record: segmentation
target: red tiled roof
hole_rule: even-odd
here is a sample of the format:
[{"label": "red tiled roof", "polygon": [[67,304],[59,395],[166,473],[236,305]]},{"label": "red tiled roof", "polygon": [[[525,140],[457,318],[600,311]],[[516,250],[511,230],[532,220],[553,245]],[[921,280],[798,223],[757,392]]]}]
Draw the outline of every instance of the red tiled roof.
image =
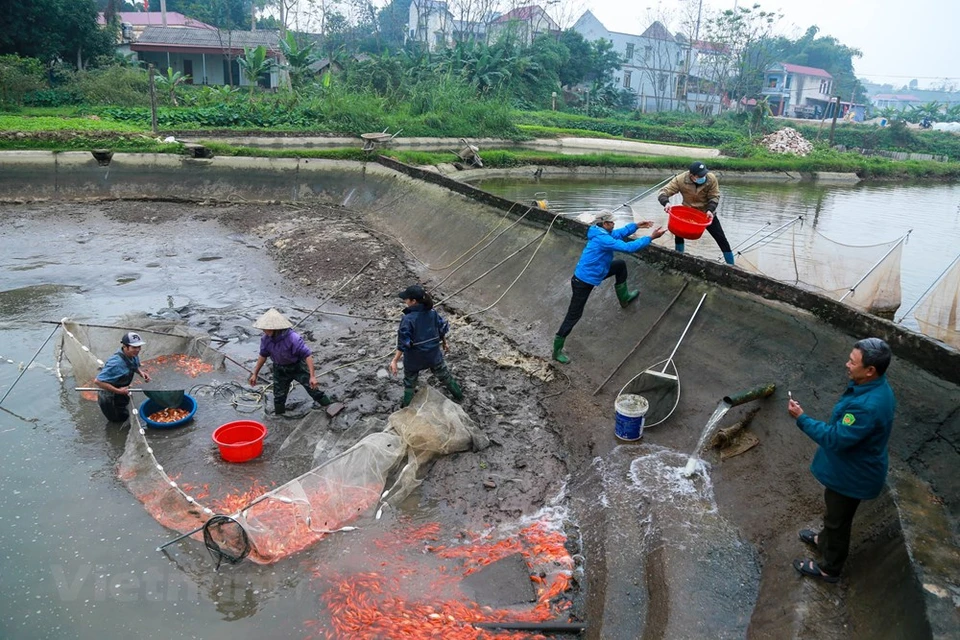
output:
[{"label": "red tiled roof", "polygon": [[825,70],[822,69],[786,63],[779,63],[787,72],[811,76],[827,78],[832,78],[831,74]]},{"label": "red tiled roof", "polygon": [[526,6],[520,7],[511,10],[497,18],[494,22],[499,23],[515,20],[527,21],[534,17],[534,11],[540,8],[536,5],[530,5]]}]

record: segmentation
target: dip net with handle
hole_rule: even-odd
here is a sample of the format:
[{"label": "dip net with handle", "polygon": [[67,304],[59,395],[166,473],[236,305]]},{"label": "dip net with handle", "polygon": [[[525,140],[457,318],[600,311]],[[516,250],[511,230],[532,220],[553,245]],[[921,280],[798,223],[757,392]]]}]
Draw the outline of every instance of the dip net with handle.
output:
[{"label": "dip net with handle", "polygon": [[[461,407],[427,385],[420,389],[409,406],[393,413],[375,430],[371,429],[344,450],[321,463],[304,465],[299,458],[281,455],[269,445],[255,467],[221,461],[209,435],[222,423],[249,417],[249,413],[239,414],[215,393],[204,399],[193,422],[176,429],[146,429],[136,410],[131,411],[131,424],[118,470],[121,480],[152,516],[164,526],[203,541],[217,562],[247,559],[267,565],[306,548],[331,533],[339,531],[364,514],[372,514],[382,503],[398,504],[421,483],[425,464],[439,455],[485,448],[490,442]],[[181,329],[175,335],[145,334],[150,359],[142,363],[144,367],[159,362],[202,371],[197,377],[217,387],[216,370],[223,366],[223,355],[208,346],[206,336],[192,336]],[[65,322],[63,353],[78,380],[91,380],[96,374],[98,354],[108,355],[116,350],[122,332],[100,334],[98,329]],[[156,366],[150,373],[156,378],[167,372]]]},{"label": "dip net with handle", "polygon": [[960,256],[959,254],[915,307],[913,315],[921,332],[954,348],[960,350]]},{"label": "dip net with handle", "polygon": [[747,270],[842,301],[865,312],[892,317],[901,304],[900,266],[903,245],[910,233],[893,241],[873,245],[857,246],[837,242],[816,231],[811,234],[799,234],[796,224],[778,233],[770,234],[739,251],[737,265]]}]

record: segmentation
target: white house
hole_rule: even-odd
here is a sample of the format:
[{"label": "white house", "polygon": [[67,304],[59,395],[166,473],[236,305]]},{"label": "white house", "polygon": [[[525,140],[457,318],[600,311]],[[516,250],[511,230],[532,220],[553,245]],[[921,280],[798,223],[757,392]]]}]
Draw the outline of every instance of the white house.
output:
[{"label": "white house", "polygon": [[548,33],[558,33],[560,29],[559,24],[550,17],[543,8],[538,5],[529,5],[513,9],[497,17],[490,21],[487,32],[489,36],[490,42],[494,42],[509,30],[513,31],[522,45],[528,46],[541,35]]},{"label": "white house", "polygon": [[635,94],[636,106],[643,111],[666,111],[678,109],[681,102],[678,98],[681,89],[679,85],[680,73],[685,63],[685,47],[659,22],[655,22],[640,35],[609,31],[589,10],[582,15],[572,28],[589,41],[607,40],[613,43],[614,49],[621,56],[623,61],[620,68],[613,73],[616,86]]},{"label": "white house", "polygon": [[455,21],[447,2],[439,0],[412,0],[409,8],[407,39],[412,41],[425,43],[428,50],[433,51],[447,47],[453,43]]},{"label": "white house", "polygon": [[902,111],[912,106],[919,105],[922,101],[918,97],[908,94],[878,94],[873,97],[872,101],[875,108],[880,109],[891,108]]},{"label": "white house", "polygon": [[833,96],[833,78],[830,73],[822,69],[786,63],[775,63],[765,70],[762,94],[767,100],[773,115],[792,117],[820,117],[826,113]]}]

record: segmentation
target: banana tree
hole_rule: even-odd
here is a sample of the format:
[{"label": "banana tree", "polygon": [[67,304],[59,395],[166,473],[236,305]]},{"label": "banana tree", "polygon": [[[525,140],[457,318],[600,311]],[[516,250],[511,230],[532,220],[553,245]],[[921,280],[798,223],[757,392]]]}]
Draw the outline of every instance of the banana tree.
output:
[{"label": "banana tree", "polygon": [[176,93],[178,87],[186,83],[191,77],[178,71],[174,72],[172,68],[168,67],[165,75],[157,73],[155,77],[155,84],[163,91],[168,91],[172,105],[175,107],[179,106]]},{"label": "banana tree", "polygon": [[259,79],[264,74],[269,73],[275,61],[267,57],[267,50],[262,44],[254,49],[246,49],[242,57],[238,58],[238,63],[241,69],[250,83],[249,90],[251,97]]},{"label": "banana tree", "polygon": [[316,43],[311,41],[301,45],[292,32],[288,32],[279,42],[280,49],[285,59],[284,68],[288,71],[292,89],[301,87],[309,71],[310,66],[317,58],[314,50]]}]

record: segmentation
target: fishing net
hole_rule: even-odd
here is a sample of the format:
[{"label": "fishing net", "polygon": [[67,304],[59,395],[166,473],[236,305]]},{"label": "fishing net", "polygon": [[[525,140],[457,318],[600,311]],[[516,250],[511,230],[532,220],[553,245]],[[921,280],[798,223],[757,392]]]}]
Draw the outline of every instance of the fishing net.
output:
[{"label": "fishing net", "polygon": [[337,531],[382,502],[397,504],[420,484],[422,467],[435,457],[461,451],[482,449],[490,443],[460,407],[428,385],[420,389],[409,406],[394,413],[388,418],[386,431],[365,436],[353,446],[317,467],[256,499],[249,507],[240,510],[236,518],[252,542],[251,559],[260,563],[269,563],[308,547],[328,534]]},{"label": "fishing net", "polygon": [[[190,396],[197,392],[198,410],[193,423],[177,429],[146,429],[137,410],[131,411],[131,425],[120,460],[119,477],[153,517],[168,528],[202,539],[216,561],[237,562],[245,557],[262,564],[271,563],[303,549],[385,503],[398,504],[420,484],[428,462],[438,456],[488,446],[488,440],[461,407],[427,385],[420,389],[409,406],[392,414],[384,421],[370,421],[353,442],[318,464],[305,464],[299,451],[265,445],[265,453],[253,463],[233,464],[221,460],[209,435],[218,425],[250,417],[246,407],[238,403],[231,384],[219,378],[224,356],[207,346],[205,337],[192,336],[181,327],[171,334],[149,333],[142,366],[168,386],[187,386],[186,380],[194,381]],[[111,355],[123,332],[64,322],[63,352],[77,380],[91,380],[96,376],[98,357]],[[322,419],[306,416],[291,438],[319,428]],[[289,423],[282,420],[276,431]]]},{"label": "fishing net", "polygon": [[916,307],[914,317],[922,333],[941,341],[955,348],[960,350],[960,258],[950,267]]},{"label": "fishing net", "polygon": [[833,241],[820,233],[800,234],[794,224],[788,232],[759,241],[739,252],[738,265],[747,270],[839,300],[864,311],[884,316],[892,316],[901,304],[900,266],[904,237],[891,242],[865,246],[854,246]]},{"label": "fishing net", "polygon": [[[628,394],[640,396],[645,399],[648,405],[644,421],[645,428],[649,428],[659,425],[670,417],[678,405],[680,396],[680,386],[679,375],[672,359],[668,359],[652,365],[627,382],[621,390],[618,397]],[[663,373],[671,377],[664,377]]]}]

